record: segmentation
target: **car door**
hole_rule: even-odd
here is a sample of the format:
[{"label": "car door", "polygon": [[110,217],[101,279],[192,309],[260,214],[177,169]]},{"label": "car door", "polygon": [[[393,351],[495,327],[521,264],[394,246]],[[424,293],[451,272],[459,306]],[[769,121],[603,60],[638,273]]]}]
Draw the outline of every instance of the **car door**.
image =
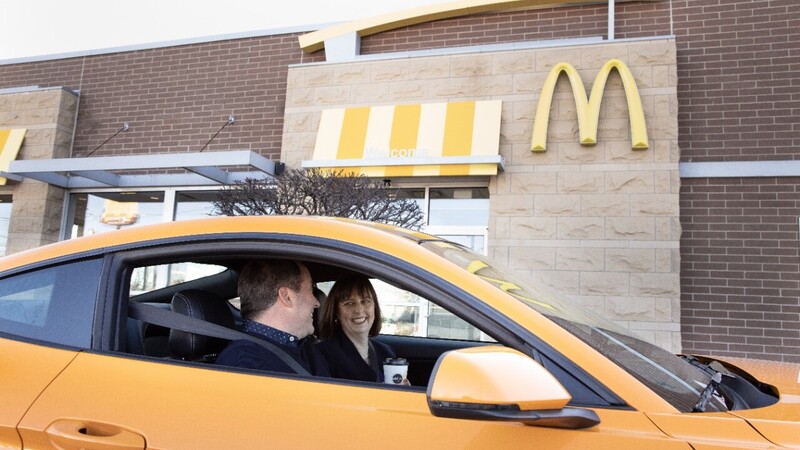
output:
[{"label": "car door", "polygon": [[73,351],[50,348],[46,346],[22,342],[12,339],[0,338],[0,404],[0,448],[22,448],[22,443],[19,437],[16,427],[25,412],[44,389],[73,358],[77,353]]},{"label": "car door", "polygon": [[0,405],[0,448],[22,448],[23,444],[16,429],[17,424],[34,401],[68,364],[73,360],[80,350],[91,346],[93,320],[99,276],[102,263],[100,259],[96,258],[42,267],[28,267],[16,270],[8,270],[0,276]]},{"label": "car door", "polygon": [[599,410],[600,425],[582,431],[528,426],[513,422],[478,421],[434,417],[428,408],[425,390],[418,388],[402,388],[325,379],[304,379],[296,377],[236,372],[215,367],[202,368],[168,362],[83,353],[43,392],[18,427],[28,448],[195,448],[329,448],[346,446],[350,448],[427,448],[435,447],[474,448],[522,446],[558,448],[689,448],[683,441],[669,438],[637,411]]}]

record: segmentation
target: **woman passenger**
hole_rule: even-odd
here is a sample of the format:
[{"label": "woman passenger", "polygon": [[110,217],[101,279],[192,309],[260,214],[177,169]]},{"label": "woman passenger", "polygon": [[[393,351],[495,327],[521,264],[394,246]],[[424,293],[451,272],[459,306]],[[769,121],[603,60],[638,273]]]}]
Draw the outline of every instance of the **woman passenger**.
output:
[{"label": "woman passenger", "polygon": [[375,291],[368,278],[362,275],[350,275],[338,280],[329,293],[321,312],[318,334],[323,341],[316,346],[327,362],[333,377],[354,380],[380,382],[384,381],[382,363],[387,358],[394,358],[395,354],[390,347],[371,338],[379,334],[382,324],[380,308]]}]

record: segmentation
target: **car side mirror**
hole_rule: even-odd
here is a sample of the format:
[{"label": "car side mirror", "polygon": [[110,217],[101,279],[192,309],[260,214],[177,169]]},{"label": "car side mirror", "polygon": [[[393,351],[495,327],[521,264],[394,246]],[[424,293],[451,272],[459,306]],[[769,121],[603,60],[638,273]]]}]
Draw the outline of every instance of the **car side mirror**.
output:
[{"label": "car side mirror", "polygon": [[433,370],[427,393],[427,401],[433,415],[440,417],[479,420],[514,421],[535,426],[576,429],[592,427],[601,422],[595,411],[565,406],[571,399],[570,395],[556,379],[542,366],[531,358],[515,350],[499,346],[483,346],[449,351],[440,356]]}]

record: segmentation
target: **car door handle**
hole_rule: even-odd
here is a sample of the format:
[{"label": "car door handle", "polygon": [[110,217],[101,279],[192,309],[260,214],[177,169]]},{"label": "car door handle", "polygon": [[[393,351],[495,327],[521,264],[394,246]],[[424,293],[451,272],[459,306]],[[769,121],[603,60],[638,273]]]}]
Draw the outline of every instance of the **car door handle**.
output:
[{"label": "car door handle", "polygon": [[142,435],[115,425],[100,423],[77,419],[59,419],[52,423],[45,431],[49,439],[56,447],[68,450],[90,449],[95,450],[128,449],[145,449],[145,440]]}]

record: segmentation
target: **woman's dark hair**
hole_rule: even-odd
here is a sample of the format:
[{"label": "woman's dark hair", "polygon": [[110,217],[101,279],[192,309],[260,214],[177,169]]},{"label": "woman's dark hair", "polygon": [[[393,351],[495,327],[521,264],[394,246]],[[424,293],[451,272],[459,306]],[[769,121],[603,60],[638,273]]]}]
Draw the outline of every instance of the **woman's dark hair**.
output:
[{"label": "woman's dark hair", "polygon": [[373,322],[369,332],[369,336],[373,337],[378,335],[382,327],[382,319],[380,307],[375,290],[368,277],[361,275],[347,275],[337,280],[327,297],[327,299],[323,305],[317,330],[318,336],[322,339],[326,339],[332,336],[341,329],[341,325],[338,320],[337,315],[337,311],[339,303],[348,298],[353,294],[357,294],[363,297],[369,297],[373,299],[374,310],[373,317]]}]

